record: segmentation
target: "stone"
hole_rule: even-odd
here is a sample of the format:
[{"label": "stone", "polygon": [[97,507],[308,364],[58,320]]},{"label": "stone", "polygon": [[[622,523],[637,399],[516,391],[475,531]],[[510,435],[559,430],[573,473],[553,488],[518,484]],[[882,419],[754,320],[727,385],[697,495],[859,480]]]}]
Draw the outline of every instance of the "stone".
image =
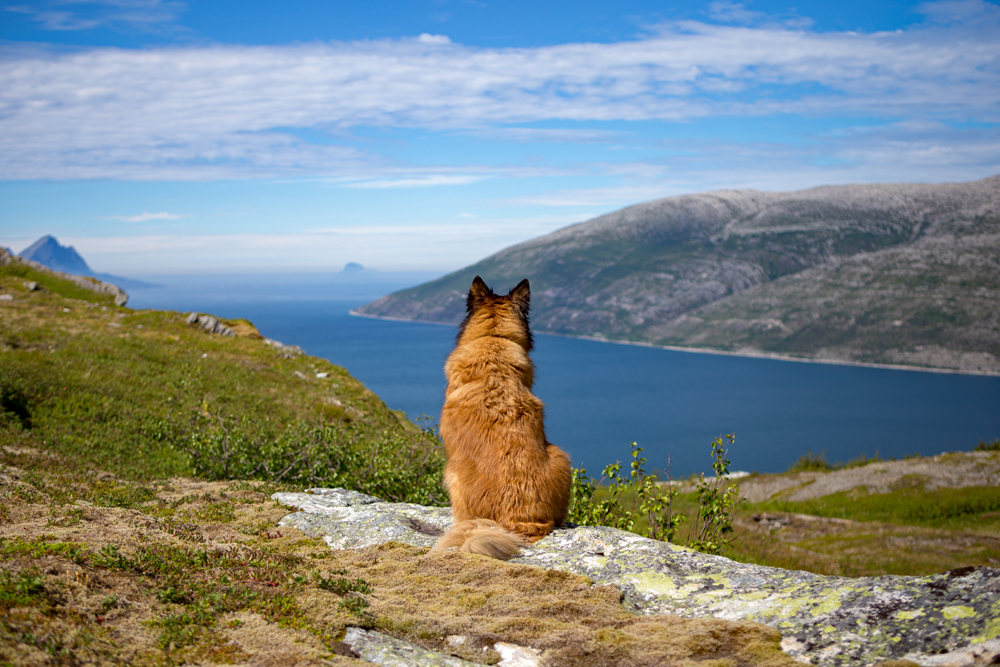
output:
[{"label": "stone", "polygon": [[389,667],[476,667],[476,663],[471,662],[426,649],[418,645],[382,634],[353,627],[347,629],[343,643],[346,644],[364,660],[368,662]]},{"label": "stone", "polygon": [[[596,585],[613,584],[623,592],[623,605],[641,614],[668,614],[758,622],[778,629],[783,635],[782,648],[794,658],[820,665],[865,665],[891,659],[908,659],[920,665],[942,665],[941,656],[974,656],[982,665],[1000,654],[1000,569],[986,567],[961,569],[924,577],[891,576],[858,578],[832,577],[741,563],[606,527],[566,526],[525,549],[511,562],[576,573],[590,578]],[[389,502],[344,489],[311,489],[305,493],[277,493],[272,498],[299,511],[282,519],[279,525],[295,527],[337,549],[360,548],[392,540],[420,547],[430,547],[451,524],[450,509]]]}]

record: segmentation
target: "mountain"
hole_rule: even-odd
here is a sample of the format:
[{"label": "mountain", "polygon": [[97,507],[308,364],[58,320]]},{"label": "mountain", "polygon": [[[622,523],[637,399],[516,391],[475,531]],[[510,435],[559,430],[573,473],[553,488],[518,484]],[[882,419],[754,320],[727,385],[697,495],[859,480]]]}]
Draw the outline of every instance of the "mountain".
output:
[{"label": "mountain", "polygon": [[73,246],[61,246],[56,238],[50,235],[39,238],[36,242],[20,253],[21,257],[38,262],[55,270],[76,275],[93,275],[93,272],[82,257],[77,252]]},{"label": "mountain", "polygon": [[54,270],[70,274],[94,277],[102,281],[112,283],[125,289],[148,287],[157,287],[155,284],[105,273],[95,273],[73,246],[62,246],[55,237],[46,234],[18,255],[26,259],[38,262]]},{"label": "mountain", "polygon": [[445,277],[381,298],[354,311],[359,315],[457,324],[464,314],[465,292],[477,273],[499,292],[528,277],[532,284],[532,326],[539,332],[736,353],[1000,373],[1000,175],[979,181],[953,184],[886,184],[830,186],[794,192],[722,191],[667,198],[635,205],[511,247]]}]

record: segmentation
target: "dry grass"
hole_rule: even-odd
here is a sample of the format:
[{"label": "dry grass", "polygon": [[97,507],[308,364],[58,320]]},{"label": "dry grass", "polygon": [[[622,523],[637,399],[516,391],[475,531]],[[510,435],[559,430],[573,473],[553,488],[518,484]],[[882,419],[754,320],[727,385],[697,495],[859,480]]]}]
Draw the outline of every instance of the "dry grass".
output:
[{"label": "dry grass", "polygon": [[[18,665],[95,664],[196,664],[308,665],[354,663],[339,641],[348,625],[370,628],[481,663],[499,660],[492,643],[502,641],[541,649],[551,665],[794,665],[778,648],[779,632],[753,623],[638,616],[623,610],[617,588],[595,587],[583,577],[464,554],[431,555],[425,550],[393,543],[354,551],[333,551],[295,529],[275,527],[288,510],[268,500],[271,489],[259,483],[206,482],[179,478],[155,484],[130,482],[98,470],[77,468],[59,457],[22,446],[16,453],[5,450],[2,486],[6,511],[0,520],[0,663]],[[77,501],[53,500],[53,487],[43,484],[45,469],[74,470]],[[115,498],[120,508],[83,499]],[[454,634],[468,638],[454,648],[445,639]]]}]

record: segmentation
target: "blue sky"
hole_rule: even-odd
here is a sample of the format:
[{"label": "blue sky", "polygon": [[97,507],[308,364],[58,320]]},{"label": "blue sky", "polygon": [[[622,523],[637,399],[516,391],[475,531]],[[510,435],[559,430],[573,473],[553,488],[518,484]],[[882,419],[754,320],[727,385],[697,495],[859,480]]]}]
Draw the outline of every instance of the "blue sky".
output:
[{"label": "blue sky", "polygon": [[332,271],[352,260],[380,270],[453,270],[515,243],[641,200],[723,188],[789,190],[838,183],[964,181],[1000,174],[1000,5],[984,0],[929,2],[577,2],[445,0],[426,2],[217,2],[138,0],[0,2],[0,243],[19,251],[44,233],[76,246],[96,270],[136,276],[174,273]]}]

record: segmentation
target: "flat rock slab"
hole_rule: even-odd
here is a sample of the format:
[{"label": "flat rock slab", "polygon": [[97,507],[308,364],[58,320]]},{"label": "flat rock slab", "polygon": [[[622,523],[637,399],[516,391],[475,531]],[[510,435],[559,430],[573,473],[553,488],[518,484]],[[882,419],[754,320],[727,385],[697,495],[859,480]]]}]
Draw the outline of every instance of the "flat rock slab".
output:
[{"label": "flat rock slab", "polygon": [[[833,577],[740,563],[608,527],[578,527],[559,528],[510,562],[567,571],[586,576],[599,585],[613,584],[623,591],[625,606],[643,614],[661,614],[752,621],[780,629],[783,649],[798,660],[820,665],[866,665],[893,658],[906,658],[923,665],[987,665],[1000,651],[1000,628],[1000,568],[965,568],[927,577],[892,576],[860,578]],[[451,523],[450,509],[389,502],[344,489],[312,489],[304,493],[277,493],[273,499],[301,510],[282,519],[279,525],[295,527],[337,549],[361,548],[392,540],[420,547],[429,547]]]}]

